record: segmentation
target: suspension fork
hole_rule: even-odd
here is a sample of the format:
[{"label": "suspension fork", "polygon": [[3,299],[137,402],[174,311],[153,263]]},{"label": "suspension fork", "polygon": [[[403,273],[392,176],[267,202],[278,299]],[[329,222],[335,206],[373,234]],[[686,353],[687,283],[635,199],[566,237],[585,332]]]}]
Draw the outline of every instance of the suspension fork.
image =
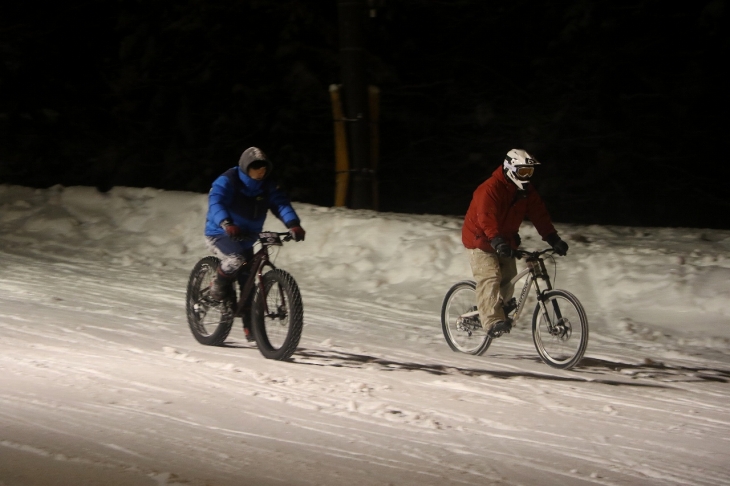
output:
[{"label": "suspension fork", "polygon": [[[545,304],[545,293],[553,289],[548,273],[542,258],[533,263],[533,272],[535,276],[535,280],[539,278],[545,282],[545,291],[540,290],[539,284],[535,281],[538,302],[539,302],[546,320],[550,329],[551,329],[557,324],[550,321],[550,315]],[[562,315],[557,300],[552,300],[552,306],[558,322],[562,320]]]},{"label": "suspension fork", "polygon": [[[255,255],[248,264],[253,268],[242,289],[237,309],[236,315],[242,313],[245,304],[250,294],[254,291],[254,287],[258,288],[262,296],[264,291],[263,276],[264,268],[268,266],[274,269],[274,265],[268,260],[268,254],[264,248]],[[262,299],[262,309],[265,316],[269,311],[266,299]]]},{"label": "suspension fork", "polygon": [[264,298],[265,292],[264,284],[263,279],[264,267],[270,267],[271,269],[275,269],[274,265],[268,260],[268,254],[267,258],[263,259],[260,264],[258,268],[257,277],[257,286],[261,296],[262,315],[267,316],[270,312],[266,298]]}]

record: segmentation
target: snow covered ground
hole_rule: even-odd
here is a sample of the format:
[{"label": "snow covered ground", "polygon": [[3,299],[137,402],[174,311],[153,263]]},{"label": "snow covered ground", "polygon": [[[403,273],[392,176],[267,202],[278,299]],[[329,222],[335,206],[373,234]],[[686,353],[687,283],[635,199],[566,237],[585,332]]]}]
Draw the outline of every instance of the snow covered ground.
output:
[{"label": "snow covered ground", "polygon": [[[588,312],[591,335],[585,360],[572,371],[554,370],[540,361],[532,344],[528,311],[511,334],[498,339],[481,358],[452,352],[441,335],[439,316],[442,297],[453,282],[471,277],[460,239],[460,218],[377,213],[295,204],[308,234],[305,242],[285,244],[275,262],[297,278],[305,305],[305,327],[299,349],[288,363],[266,360],[244,337],[238,322],[225,347],[199,346],[187,328],[183,299],[189,270],[206,253],[201,236],[206,195],[117,187],[105,195],[86,187],[35,189],[0,185],[0,485],[455,485],[459,484],[546,485],[730,485],[730,351],[730,231],[556,225],[572,249],[557,261],[555,286],[576,293]],[[526,222],[521,233],[526,249],[544,247],[533,228]],[[266,228],[280,230],[284,227],[271,217]]]}]

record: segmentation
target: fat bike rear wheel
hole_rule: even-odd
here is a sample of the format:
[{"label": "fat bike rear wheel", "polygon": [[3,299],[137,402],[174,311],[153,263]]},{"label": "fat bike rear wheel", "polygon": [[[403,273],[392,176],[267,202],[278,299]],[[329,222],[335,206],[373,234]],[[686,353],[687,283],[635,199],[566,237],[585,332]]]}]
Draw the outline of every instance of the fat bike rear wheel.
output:
[{"label": "fat bike rear wheel", "polygon": [[198,342],[204,345],[220,346],[225,342],[234,321],[234,311],[235,295],[232,291],[221,303],[210,299],[208,294],[212,280],[216,277],[217,269],[220,262],[218,258],[210,256],[202,259],[196,264],[191,273],[189,278],[186,295],[186,310],[189,327],[193,335]]},{"label": "fat bike rear wheel", "polygon": [[303,305],[300,293],[295,280],[289,273],[279,269],[273,269],[262,276],[263,290],[257,290],[252,306],[252,329],[258,348],[262,355],[268,359],[281,360],[287,359],[296,351],[303,329]]},{"label": "fat bike rear wheel", "polygon": [[543,293],[544,307],[538,302],[533,315],[532,326],[533,340],[537,351],[544,362],[553,368],[564,369],[570,369],[579,363],[586,351],[589,333],[587,316],[581,304],[573,294],[563,290],[553,290]]},{"label": "fat bike rear wheel", "polygon": [[459,282],[453,285],[446,294],[442,305],[441,316],[442,330],[447,343],[453,351],[476,355],[481,355],[486,351],[492,342],[492,338],[483,329],[480,322],[476,304],[476,283],[468,280]]}]

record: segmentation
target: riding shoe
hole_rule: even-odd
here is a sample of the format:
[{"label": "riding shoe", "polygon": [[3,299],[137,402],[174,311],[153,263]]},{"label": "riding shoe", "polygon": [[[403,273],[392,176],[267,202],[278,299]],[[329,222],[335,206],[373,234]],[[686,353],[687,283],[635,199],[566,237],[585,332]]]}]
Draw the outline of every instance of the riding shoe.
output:
[{"label": "riding shoe", "polygon": [[244,326],[244,332],[247,342],[255,342],[255,339],[252,332],[249,328]]},{"label": "riding shoe", "polygon": [[230,290],[231,283],[234,277],[224,274],[219,269],[217,272],[216,278],[212,281],[208,295],[211,300],[220,302],[226,298]]},{"label": "riding shoe", "polygon": [[505,314],[506,315],[510,313],[514,310],[515,310],[517,306],[516,300],[513,296],[509,301],[505,302],[503,302],[503,310]]},{"label": "riding shoe", "polygon": [[509,333],[512,327],[511,321],[507,320],[505,321],[501,321],[497,322],[494,326],[491,327],[487,333],[490,337],[496,338],[500,337],[502,334]]}]

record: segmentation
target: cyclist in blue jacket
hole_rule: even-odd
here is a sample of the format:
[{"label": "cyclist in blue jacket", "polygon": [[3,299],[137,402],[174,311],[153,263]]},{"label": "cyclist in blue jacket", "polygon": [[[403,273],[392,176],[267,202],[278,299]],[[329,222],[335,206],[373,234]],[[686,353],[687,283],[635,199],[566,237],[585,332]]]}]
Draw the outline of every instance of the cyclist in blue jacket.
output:
[{"label": "cyclist in blue jacket", "polygon": [[208,199],[208,209],[205,230],[206,241],[210,250],[221,260],[217,275],[212,284],[209,295],[211,299],[221,301],[228,292],[230,286],[237,276],[243,277],[246,272],[241,269],[253,255],[253,247],[258,235],[262,231],[268,209],[285,224],[296,241],[304,241],[305,233],[287,195],[270,179],[273,164],[258,147],[250,147],[244,151],[239,160],[238,166],[227,170],[213,182]]}]

